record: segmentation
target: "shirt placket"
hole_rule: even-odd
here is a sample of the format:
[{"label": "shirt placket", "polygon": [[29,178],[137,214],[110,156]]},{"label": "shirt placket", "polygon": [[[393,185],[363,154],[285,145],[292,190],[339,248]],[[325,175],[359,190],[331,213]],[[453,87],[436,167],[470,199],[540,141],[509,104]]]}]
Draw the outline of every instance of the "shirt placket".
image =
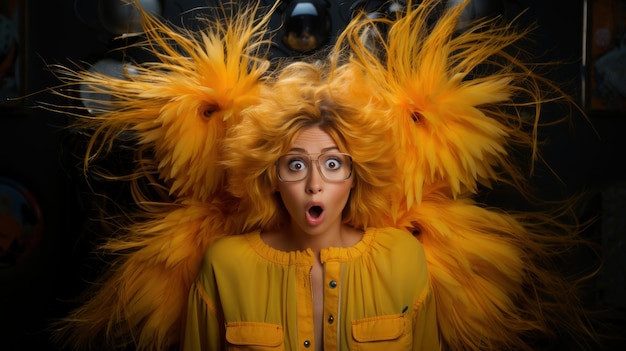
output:
[{"label": "shirt placket", "polygon": [[325,320],[324,325],[324,350],[337,350],[339,341],[338,329],[340,316],[339,312],[341,280],[340,279],[340,272],[341,262],[329,261],[324,264],[325,268],[324,273],[324,316]]},{"label": "shirt placket", "polygon": [[311,278],[310,276],[312,265],[308,264],[299,264],[296,269],[297,279],[297,323],[298,349],[302,351],[308,350],[312,350],[311,345],[312,347],[314,339],[313,318],[313,304]]}]

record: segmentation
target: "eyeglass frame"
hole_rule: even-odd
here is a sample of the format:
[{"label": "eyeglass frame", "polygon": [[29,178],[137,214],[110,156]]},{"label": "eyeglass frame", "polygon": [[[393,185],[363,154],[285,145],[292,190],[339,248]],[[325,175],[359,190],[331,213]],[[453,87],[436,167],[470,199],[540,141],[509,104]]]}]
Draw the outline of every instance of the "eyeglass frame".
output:
[{"label": "eyeglass frame", "polygon": [[[285,180],[281,178],[280,173],[280,162],[282,158],[290,155],[295,156],[305,156],[309,159],[308,166],[310,170],[313,163],[314,163],[320,175],[324,181],[332,183],[337,183],[344,182],[348,180],[352,177],[354,169],[353,166],[353,160],[351,155],[346,153],[337,152],[331,151],[326,151],[328,152],[317,153],[318,157],[314,159],[310,156],[317,154],[301,153],[291,153],[285,154],[281,156],[277,159],[275,163],[276,167],[276,172],[278,180],[282,182],[289,183],[293,183],[301,181],[307,178],[311,173],[309,170],[301,179],[295,180]],[[347,177],[341,180],[333,180],[329,179],[325,176],[319,163],[320,157],[324,155],[339,155],[346,156],[349,162],[350,171]]]}]

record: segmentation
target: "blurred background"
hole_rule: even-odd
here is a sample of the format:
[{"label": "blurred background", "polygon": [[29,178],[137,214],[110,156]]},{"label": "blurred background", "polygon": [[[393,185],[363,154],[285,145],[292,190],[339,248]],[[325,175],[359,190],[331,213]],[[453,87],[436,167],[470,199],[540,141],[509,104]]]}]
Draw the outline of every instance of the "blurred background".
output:
[{"label": "blurred background", "polygon": [[[45,66],[52,64],[91,63],[98,69],[113,75],[120,73],[120,60],[110,52],[124,42],[114,38],[139,29],[137,12],[117,0],[62,0],[56,1],[0,0],[0,76],[2,80],[0,98],[0,350],[54,350],[44,329],[49,322],[67,313],[87,282],[98,274],[99,258],[91,253],[95,238],[90,226],[89,189],[78,166],[77,152],[81,145],[80,135],[67,128],[69,117],[34,108],[38,101],[66,103],[48,94],[29,95],[60,83]],[[601,246],[604,263],[601,273],[588,285],[585,301],[590,307],[607,309],[606,321],[625,332],[626,288],[626,174],[624,167],[626,143],[626,0],[518,0],[472,0],[464,16],[466,20],[486,16],[501,16],[511,20],[518,17],[519,23],[538,26],[526,48],[538,62],[560,62],[544,73],[585,108],[589,118],[574,110],[573,122],[544,129],[541,136],[546,142],[543,151],[547,162],[561,178],[554,177],[547,168],[540,168],[532,182],[547,198],[559,198],[582,192],[588,194],[580,215],[584,218],[599,218],[586,234]],[[283,2],[271,25],[279,29],[272,54],[274,58],[310,55],[333,43],[334,37],[345,25],[355,9],[365,9],[375,15],[391,15],[403,2],[363,1],[292,0]],[[193,18],[216,2],[197,0],[140,0],[145,9],[178,25],[193,24]],[[565,264],[573,269],[594,267],[598,259],[585,251],[572,256]],[[112,198],[123,189],[91,183]],[[617,341],[605,344],[605,350],[625,350],[623,343]],[[544,114],[560,116],[563,111],[548,107]],[[493,201],[512,200],[494,193]],[[442,1],[442,7],[458,1]],[[115,166],[124,167],[123,158]]]}]

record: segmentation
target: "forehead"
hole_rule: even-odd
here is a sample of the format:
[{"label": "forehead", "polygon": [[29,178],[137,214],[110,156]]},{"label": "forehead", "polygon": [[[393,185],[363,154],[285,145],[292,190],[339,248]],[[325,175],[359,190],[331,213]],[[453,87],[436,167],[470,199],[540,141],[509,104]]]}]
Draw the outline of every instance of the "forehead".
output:
[{"label": "forehead", "polygon": [[319,127],[310,127],[302,130],[302,131],[295,139],[291,149],[293,151],[300,151],[310,153],[316,153],[338,149],[337,144],[330,135]]}]

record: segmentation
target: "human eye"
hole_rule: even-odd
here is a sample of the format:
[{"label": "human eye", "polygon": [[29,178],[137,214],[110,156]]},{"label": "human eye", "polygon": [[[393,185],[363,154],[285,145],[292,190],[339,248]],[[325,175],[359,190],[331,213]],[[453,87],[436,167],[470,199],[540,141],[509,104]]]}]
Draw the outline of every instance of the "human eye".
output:
[{"label": "human eye", "polygon": [[306,170],[307,166],[307,163],[302,156],[298,156],[294,155],[295,156],[290,156],[287,161],[287,167],[289,171],[294,172],[298,172]]},{"label": "human eye", "polygon": [[345,162],[345,156],[344,156],[340,154],[330,154],[325,156],[323,159],[323,167],[328,170],[339,170]]}]

